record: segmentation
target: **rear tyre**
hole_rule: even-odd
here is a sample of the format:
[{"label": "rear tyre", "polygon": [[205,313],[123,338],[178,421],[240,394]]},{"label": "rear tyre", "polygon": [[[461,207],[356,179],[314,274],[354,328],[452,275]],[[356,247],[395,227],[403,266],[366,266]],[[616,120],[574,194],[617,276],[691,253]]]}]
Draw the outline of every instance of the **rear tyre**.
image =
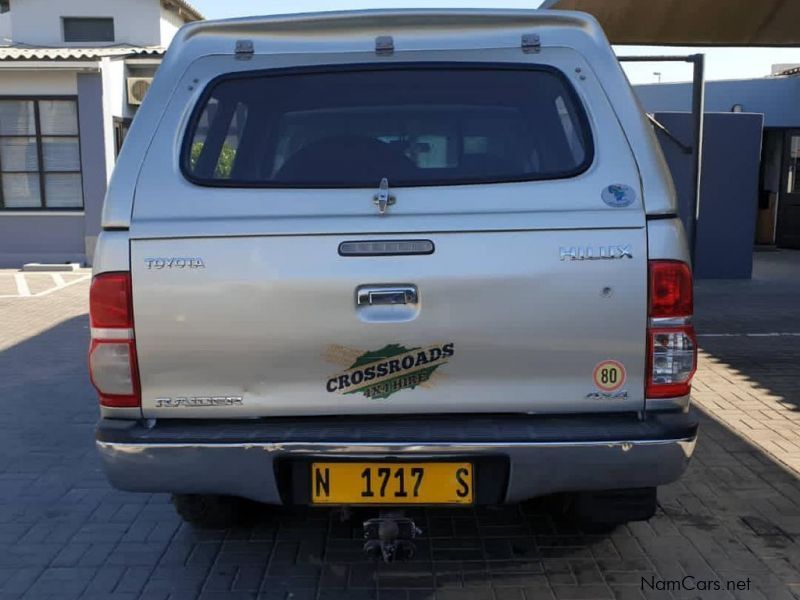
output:
[{"label": "rear tyre", "polygon": [[576,493],[572,498],[570,511],[579,524],[589,529],[611,529],[616,526],[633,521],[644,521],[649,519],[655,514],[657,506],[657,494],[656,487],[645,488],[583,492]]},{"label": "rear tyre", "polygon": [[221,529],[246,524],[253,520],[255,513],[255,503],[239,497],[214,495],[180,494],[172,494],[172,502],[179,516],[186,522],[196,527],[204,529]]}]

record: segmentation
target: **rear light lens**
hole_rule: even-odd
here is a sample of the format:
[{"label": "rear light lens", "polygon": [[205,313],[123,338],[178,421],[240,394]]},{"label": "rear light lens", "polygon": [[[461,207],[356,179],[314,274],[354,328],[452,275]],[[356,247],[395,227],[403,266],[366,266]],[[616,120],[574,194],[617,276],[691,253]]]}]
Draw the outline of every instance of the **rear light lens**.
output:
[{"label": "rear light lens", "polygon": [[97,390],[100,397],[100,403],[105,406],[116,407],[139,407],[140,403],[135,347],[133,340],[123,341],[114,341],[92,340],[89,355],[89,364],[91,380]]},{"label": "rear light lens", "polygon": [[137,358],[134,338],[130,273],[107,273],[94,277],[90,290],[90,318],[92,337],[88,360],[91,380],[99,395],[101,405],[112,407],[139,407],[141,403]]},{"label": "rear light lens", "polygon": [[691,270],[685,263],[674,261],[650,261],[649,291],[650,305],[649,312],[651,318],[678,317],[691,317],[693,313],[693,287]]},{"label": "rear light lens", "polygon": [[651,398],[666,398],[683,396],[689,394],[691,390],[691,380],[696,370],[697,350],[695,334],[692,325],[678,328],[651,328],[648,333],[648,379],[646,397]]},{"label": "rear light lens", "polygon": [[674,261],[649,261],[649,310],[650,324],[647,335],[647,365],[646,398],[674,398],[688,395],[691,390],[691,381],[697,366],[697,346],[695,333],[691,321],[693,310],[693,284],[691,271],[685,263]]},{"label": "rear light lens", "polygon": [[95,328],[129,328],[133,326],[132,319],[131,296],[131,281],[129,273],[109,273],[99,275],[92,280],[90,291],[90,316],[91,326]]}]

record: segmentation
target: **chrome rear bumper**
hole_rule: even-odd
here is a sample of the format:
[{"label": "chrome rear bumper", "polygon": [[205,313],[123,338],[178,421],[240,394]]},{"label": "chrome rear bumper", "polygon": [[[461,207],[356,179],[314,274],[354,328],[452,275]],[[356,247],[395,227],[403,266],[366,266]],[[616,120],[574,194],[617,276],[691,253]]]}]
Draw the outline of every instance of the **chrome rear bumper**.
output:
[{"label": "chrome rear bumper", "polygon": [[[319,421],[306,428],[307,441],[291,439],[303,435],[303,428],[294,423],[291,435],[273,441],[248,439],[259,435],[225,435],[225,424],[216,430],[218,435],[208,435],[214,428],[212,423],[205,422],[169,423],[167,436],[153,434],[154,430],[135,424],[121,428],[118,423],[100,422],[97,444],[107,474],[114,487],[134,491],[236,495],[271,504],[285,503],[287,482],[280,482],[277,465],[310,458],[383,460],[394,458],[402,460],[445,459],[449,457],[502,457],[508,466],[507,484],[499,497],[500,501],[514,502],[555,492],[651,487],[677,480],[686,468],[695,446],[697,423],[689,414],[654,415],[638,428],[628,420],[617,424],[605,417],[594,423],[601,428],[594,437],[587,435],[591,418],[540,419],[518,415],[507,436],[499,435],[497,441],[468,439],[481,418],[470,417],[459,436],[452,433],[457,429],[447,427],[449,441],[434,441],[427,439],[436,432],[427,431],[417,439],[397,440],[381,441],[356,434],[337,441],[317,429]],[[527,431],[529,439],[520,439],[519,419],[529,421]],[[375,436],[381,430],[370,422],[371,433]],[[389,422],[384,424],[388,431],[397,429]],[[337,426],[338,436],[347,435]],[[255,422],[252,427],[258,429],[261,423]],[[489,419],[493,428],[498,422]],[[563,430],[557,436],[559,424]]]}]

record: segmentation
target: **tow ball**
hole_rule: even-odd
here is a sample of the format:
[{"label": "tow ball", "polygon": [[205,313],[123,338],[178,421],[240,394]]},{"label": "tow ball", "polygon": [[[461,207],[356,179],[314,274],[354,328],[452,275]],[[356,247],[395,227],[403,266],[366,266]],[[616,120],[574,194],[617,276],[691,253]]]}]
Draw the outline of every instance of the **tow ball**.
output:
[{"label": "tow ball", "polygon": [[366,520],[363,525],[365,543],[364,550],[372,559],[381,559],[387,563],[412,559],[416,553],[416,547],[413,540],[422,533],[413,520],[400,513],[390,513],[381,513],[379,517]]}]

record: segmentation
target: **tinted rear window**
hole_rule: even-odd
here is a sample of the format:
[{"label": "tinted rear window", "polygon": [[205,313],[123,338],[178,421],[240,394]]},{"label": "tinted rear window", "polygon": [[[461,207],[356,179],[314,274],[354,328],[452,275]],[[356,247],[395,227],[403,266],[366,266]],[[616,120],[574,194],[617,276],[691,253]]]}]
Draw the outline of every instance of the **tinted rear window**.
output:
[{"label": "tinted rear window", "polygon": [[592,160],[592,142],[585,114],[569,82],[558,72],[549,68],[522,66],[438,66],[428,65],[317,71],[275,71],[223,78],[212,84],[197,109],[184,145],[183,170],[191,180],[204,185],[283,187],[377,187],[383,177],[394,187],[566,178],[584,171]]}]

